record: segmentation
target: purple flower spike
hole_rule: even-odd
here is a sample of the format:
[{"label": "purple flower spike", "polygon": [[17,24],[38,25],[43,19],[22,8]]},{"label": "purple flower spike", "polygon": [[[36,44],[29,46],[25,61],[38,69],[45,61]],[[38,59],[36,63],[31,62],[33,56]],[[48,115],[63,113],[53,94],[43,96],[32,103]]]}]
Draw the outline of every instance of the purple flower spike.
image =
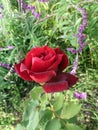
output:
[{"label": "purple flower spike", "polygon": [[36,18],[40,18],[41,15],[34,10],[36,9],[35,6],[29,5],[28,5],[24,2],[22,0],[18,0],[18,1],[22,7],[24,11],[24,12],[31,11],[31,12],[35,17]]},{"label": "purple flower spike", "polygon": [[74,75],[75,75],[78,68],[78,55],[77,55],[73,64],[73,68],[71,72],[70,73]]},{"label": "purple flower spike", "polygon": [[[79,53],[80,51],[81,53],[85,45],[83,40],[86,38],[86,35],[83,34],[83,32],[85,29],[87,25],[87,14],[85,9],[81,8],[77,8],[77,10],[81,13],[82,17],[82,23],[79,28],[78,31],[78,33],[73,35],[78,38],[78,43],[80,47],[78,47],[80,48],[75,51],[74,50],[75,50],[74,47],[72,51],[72,48],[69,49],[68,47],[67,50],[69,51],[74,54],[74,53]],[[75,52],[73,53],[73,50]]]}]

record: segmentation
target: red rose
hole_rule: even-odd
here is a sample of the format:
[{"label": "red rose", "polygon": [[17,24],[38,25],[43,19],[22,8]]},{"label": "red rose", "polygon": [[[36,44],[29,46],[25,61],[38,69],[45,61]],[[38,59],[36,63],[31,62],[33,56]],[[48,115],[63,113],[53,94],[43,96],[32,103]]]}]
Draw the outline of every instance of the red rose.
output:
[{"label": "red rose", "polygon": [[[68,58],[66,54],[58,48],[53,49],[47,46],[42,46],[44,47],[38,47],[34,48],[28,52],[25,58],[26,59],[23,59],[20,63],[15,65],[15,69],[16,71],[20,76],[22,78],[25,80],[32,81],[32,80],[38,83],[46,83],[43,87],[45,91],[48,86],[50,80],[51,84],[55,84],[53,83],[57,81],[56,80],[60,72],[61,73],[68,65]],[[76,80],[78,79],[74,76],[70,77],[71,76],[67,77],[70,78],[66,80],[66,76],[65,77],[64,83],[66,81],[65,86],[69,86],[69,82],[72,82],[72,80],[78,81]],[[62,85],[64,85],[62,79],[59,78],[59,81],[61,81],[62,83],[59,82],[59,89],[60,87],[61,89]],[[51,80],[55,78],[54,82]],[[51,91],[47,91],[45,92],[49,92]],[[58,89],[57,91],[59,91]],[[53,92],[52,90],[51,92]],[[71,78],[71,81],[70,80]],[[75,85],[75,82],[74,83]]]}]

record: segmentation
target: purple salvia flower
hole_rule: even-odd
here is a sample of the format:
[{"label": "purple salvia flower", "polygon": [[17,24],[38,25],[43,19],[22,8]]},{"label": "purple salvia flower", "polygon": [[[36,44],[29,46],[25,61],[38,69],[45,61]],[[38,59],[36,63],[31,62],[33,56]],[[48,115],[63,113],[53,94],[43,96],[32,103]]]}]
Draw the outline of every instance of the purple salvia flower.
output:
[{"label": "purple salvia flower", "polygon": [[35,11],[35,6],[29,5],[28,5],[21,0],[18,0],[18,1],[21,5],[24,10],[24,12],[29,11],[33,12],[32,13],[35,17],[36,18],[40,18],[41,15]]},{"label": "purple salvia flower", "polygon": [[73,54],[78,53],[76,52],[78,51],[73,48],[67,48],[68,52],[69,51]]},{"label": "purple salvia flower", "polygon": [[82,99],[86,99],[87,97],[87,96],[86,92],[82,92],[81,94],[80,92],[80,98]]},{"label": "purple salvia flower", "polygon": [[11,67],[11,65],[9,64],[7,64],[0,62],[0,66],[5,68],[10,69]]},{"label": "purple salvia flower", "polygon": [[42,15],[36,12],[31,13],[37,18],[41,18],[39,17]]},{"label": "purple salvia flower", "polygon": [[[11,64],[7,64],[0,62],[0,66],[2,67],[10,70],[12,67],[12,65]],[[12,71],[15,73],[16,72],[14,68],[13,69]]]},{"label": "purple salvia flower", "polygon": [[74,97],[76,97],[78,99],[84,99],[84,101],[87,97],[87,96],[86,92],[79,93],[75,91],[74,93]]},{"label": "purple salvia flower", "polygon": [[80,94],[79,93],[75,91],[74,93],[74,97],[77,97],[75,98],[80,99]]},{"label": "purple salvia flower", "polygon": [[78,68],[78,53],[73,64],[73,68],[71,72],[70,73],[74,75],[75,75]]},{"label": "purple salvia flower", "polygon": [[[81,8],[77,8],[77,10],[81,13],[82,17],[82,23],[79,28],[78,30],[78,34],[73,35],[76,36],[78,39],[78,43],[80,47],[79,48],[78,50],[77,48],[76,52],[74,48],[69,49],[68,47],[67,50],[74,54],[75,53],[83,52],[82,51],[85,45],[83,41],[86,37],[85,35],[84,37],[83,30],[84,32],[86,25],[87,27],[87,14],[85,9]],[[73,49],[73,50],[72,51],[72,49]]]}]

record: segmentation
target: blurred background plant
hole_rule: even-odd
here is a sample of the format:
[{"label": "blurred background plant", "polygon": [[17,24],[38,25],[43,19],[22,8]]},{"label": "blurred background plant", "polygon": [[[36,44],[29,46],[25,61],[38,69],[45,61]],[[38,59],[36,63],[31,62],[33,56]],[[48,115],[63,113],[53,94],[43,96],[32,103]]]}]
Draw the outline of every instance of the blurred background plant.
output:
[{"label": "blurred background plant", "polygon": [[[57,117],[50,114],[54,114],[54,112],[46,109],[50,107],[46,105],[48,101],[48,105],[53,106],[52,101],[59,98],[56,96],[52,97],[50,104],[49,96],[47,101],[44,101],[45,99],[37,97],[36,91],[43,93],[37,89],[37,84],[29,82],[22,80],[13,70],[9,75],[8,73],[11,66],[20,61],[31,48],[37,46],[48,45],[52,47],[60,46],[61,49],[66,52],[69,58],[70,64],[67,71],[72,71],[73,64],[76,54],[73,54],[66,49],[71,48],[79,49],[78,39],[74,35],[78,33],[78,29],[82,22],[82,18],[81,13],[76,9],[79,7],[86,9],[88,20],[87,25],[83,33],[86,35],[86,39],[83,40],[87,45],[83,49],[83,51],[78,54],[79,59],[78,66],[77,74],[80,79],[76,86],[69,91],[62,94],[64,97],[65,95],[74,102],[81,104],[81,110],[77,116],[77,123],[74,125],[78,125],[82,128],[78,128],[78,126],[73,126],[73,124],[76,120],[67,122],[72,124],[66,124],[66,130],[69,128],[72,130],[72,127],[78,130],[78,129],[93,130],[91,129],[98,130],[98,94],[97,90],[98,84],[98,44],[97,46],[98,40],[98,2],[95,0],[82,1],[80,0],[60,0],[62,1],[56,0],[50,0],[47,2],[41,2],[38,0],[23,0],[18,1],[12,0],[1,0],[0,3],[0,83],[1,81],[0,88],[0,112],[2,116],[0,119],[0,129],[8,130],[13,129],[16,124],[22,120],[22,114],[23,110],[28,103],[32,105],[35,103],[36,107],[36,100],[42,100],[44,103],[37,108],[38,112],[44,115],[39,116],[45,116],[48,112],[49,117],[46,121],[46,128],[44,123],[44,128],[48,130],[49,124],[55,122],[59,125],[58,127],[60,130],[60,125],[62,130],[65,128],[62,123],[58,121]],[[86,100],[76,99],[73,95],[74,91],[80,92],[86,92],[87,96]],[[39,112],[40,106],[43,111],[45,109],[44,114]],[[17,129],[24,129],[19,124]],[[22,6],[24,1],[25,8]],[[35,95],[35,99],[33,99],[33,94]],[[40,127],[35,129],[40,130]],[[25,109],[24,111],[25,115],[26,113]],[[50,122],[52,118],[53,122]],[[6,75],[6,80],[4,79]],[[34,90],[35,86],[36,88],[35,91]],[[29,103],[30,99],[32,101]],[[23,121],[25,120],[23,116]],[[43,123],[44,121],[39,122]]]}]

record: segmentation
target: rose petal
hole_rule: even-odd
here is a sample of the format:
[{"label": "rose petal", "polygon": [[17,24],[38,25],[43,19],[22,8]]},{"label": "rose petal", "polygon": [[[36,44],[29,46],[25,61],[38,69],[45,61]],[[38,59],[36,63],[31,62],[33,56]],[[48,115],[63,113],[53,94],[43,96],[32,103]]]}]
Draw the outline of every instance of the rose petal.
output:
[{"label": "rose petal", "polygon": [[32,64],[32,58],[35,57],[39,57],[37,56],[41,55],[41,53],[45,50],[41,47],[35,47],[37,48],[32,48],[27,54],[25,58],[25,65],[28,66],[26,67],[30,69]]},{"label": "rose petal", "polygon": [[49,59],[51,60],[44,61],[37,57],[33,57],[32,60],[32,65],[31,70],[34,72],[40,72],[47,71],[49,66],[52,64],[53,64],[54,60],[55,60],[55,56],[54,56]]},{"label": "rose petal", "polygon": [[49,70],[54,69],[52,70],[57,70],[60,63],[61,63],[63,55],[62,54],[58,54],[57,57],[56,61],[54,61],[54,63],[47,69]]},{"label": "rose petal", "polygon": [[65,78],[67,82],[68,80],[68,86],[70,87],[74,85],[75,85],[78,80],[78,76],[77,78],[76,76],[69,73],[67,73],[63,72],[61,75],[62,79],[64,79]]},{"label": "rose petal", "polygon": [[44,71],[46,72],[34,73],[30,74],[30,76],[32,79],[33,80],[38,83],[41,83],[49,81],[52,77],[56,76],[56,75],[55,71]]},{"label": "rose petal", "polygon": [[[15,64],[15,69],[16,71],[22,79],[29,81],[32,81],[32,78],[30,77],[28,72],[30,71],[28,70],[24,67],[22,62],[18,64]],[[22,66],[21,67],[21,65],[22,65]],[[23,67],[23,68],[22,69],[22,67]]]},{"label": "rose petal", "polygon": [[67,81],[61,81],[59,82],[49,82],[44,85],[43,88],[46,93],[51,93],[63,91],[67,89],[68,89],[68,85]]},{"label": "rose petal", "polygon": [[62,61],[59,66],[59,70],[61,71],[65,69],[68,65],[68,58],[66,54],[62,51],[61,50],[60,48],[56,48],[54,49],[57,54],[63,54]]},{"label": "rose petal", "polygon": [[58,92],[66,90],[73,86],[75,83],[76,85],[76,83],[78,80],[79,79],[75,76],[68,73],[67,73],[61,72],[63,73],[59,73],[49,81],[43,86],[44,91],[48,93],[51,92]]},{"label": "rose petal", "polygon": [[39,57],[41,60],[41,57],[44,53],[44,57],[45,59],[44,60],[48,59],[47,58],[47,54],[49,59],[50,55],[52,57],[54,55],[56,55],[55,51],[49,47],[48,46],[44,46],[42,47],[36,47],[29,51],[26,56],[25,61],[25,65],[28,66],[26,67],[30,69],[32,64],[32,59],[35,57]]}]

